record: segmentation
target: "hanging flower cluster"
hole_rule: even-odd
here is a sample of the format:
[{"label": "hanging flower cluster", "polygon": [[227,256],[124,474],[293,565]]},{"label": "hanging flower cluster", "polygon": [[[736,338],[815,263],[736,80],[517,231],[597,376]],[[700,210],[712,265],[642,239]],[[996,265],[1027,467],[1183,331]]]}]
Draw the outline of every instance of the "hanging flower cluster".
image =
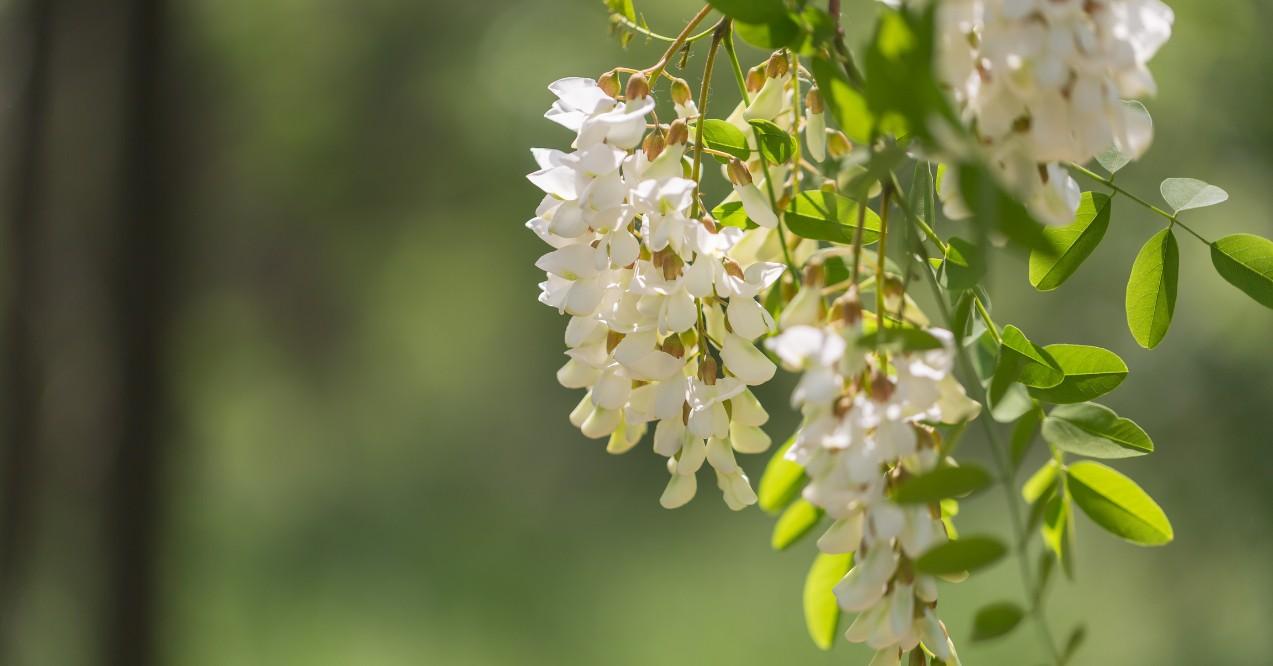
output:
[{"label": "hanging flower cluster", "polygon": [[940,514],[928,505],[898,505],[889,498],[890,488],[904,478],[929,472],[940,463],[939,439],[930,424],[963,422],[975,417],[980,409],[953,377],[953,336],[945,330],[928,329],[942,344],[940,348],[914,353],[877,354],[862,346],[862,309],[850,292],[832,308],[830,323],[791,326],[765,344],[779,356],[785,368],[802,374],[791,400],[804,417],[786,457],[804,467],[810,480],[803,490],[804,499],[824,510],[835,521],[817,542],[823,553],[856,553],[856,564],[833,591],[842,609],[859,614],[844,635],[851,642],[865,643],[878,651],[874,664],[898,664],[902,653],[920,645],[947,663],[958,663],[948,632],[936,616],[937,588],[934,577],[916,572],[911,563],[931,547],[947,538]]},{"label": "hanging flower cluster", "polygon": [[[1132,159],[1140,158],[1152,140],[1152,125],[1143,107],[1124,101],[1153,95],[1157,88],[1146,64],[1171,34],[1173,11],[1159,0],[945,0],[939,7],[938,66],[956,106],[1007,182],[1023,192],[1033,213],[1043,222],[1068,225],[1079,203],[1080,189],[1062,165],[1069,162],[1082,164],[1112,147]],[[951,217],[967,215],[957,204]]]},{"label": "hanging flower cluster", "polygon": [[782,264],[729,256],[744,235],[743,229],[719,226],[710,216],[694,217],[697,182],[684,177],[688,127],[684,119],[697,113],[683,80],[673,84],[678,120],[647,133],[647,118],[656,106],[644,75],[629,76],[624,96],[619,99],[617,77],[561,79],[549,87],[558,99],[545,116],[577,133],[572,152],[538,149],[533,152],[541,168],[528,177],[547,194],[527,226],[554,248],[535,264],[547,273],[539,300],[572,317],[564,335],[569,359],[557,374],[562,385],[587,391],[569,418],[589,438],[610,438],[608,450],[619,454],[634,447],[654,422],[654,451],[667,457],[671,478],[660,502],[669,509],[683,505],[696,494],[696,474],[705,461],[713,468],[727,504],[736,510],[756,502],[756,495],[733,453],[762,453],[771,440],[760,428],[769,417],[748,388],[770,380],[777,368],[753,342],[771,331],[776,323],[756,298],[782,274]]}]

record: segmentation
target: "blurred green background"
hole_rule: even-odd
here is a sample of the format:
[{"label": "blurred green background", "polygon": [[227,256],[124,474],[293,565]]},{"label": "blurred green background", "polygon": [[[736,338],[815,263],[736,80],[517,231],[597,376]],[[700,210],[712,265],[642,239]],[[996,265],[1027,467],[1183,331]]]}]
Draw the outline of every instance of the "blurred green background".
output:
[{"label": "blurred green background", "polygon": [[[523,176],[534,168],[528,147],[566,145],[571,137],[542,117],[552,79],[653,63],[663,48],[639,38],[621,50],[599,0],[496,0],[462,3],[398,0],[185,0],[169,4],[168,66],[177,87],[182,185],[172,196],[177,294],[164,358],[172,412],[164,440],[158,548],[158,662],[178,665],[863,664],[867,653],[843,642],[823,654],[805,636],[799,598],[812,543],[778,554],[768,549],[770,519],[757,510],[729,513],[710,482],[688,508],[668,513],[657,503],[667,472],[646,444],[617,459],[573,429],[565,417],[580,396],[556,385],[565,319],[536,302],[540,241],[523,228],[540,196]],[[1107,346],[1127,360],[1133,374],[1106,402],[1154,436],[1157,453],[1118,465],[1156,497],[1175,523],[1175,543],[1153,550],[1123,544],[1079,517],[1077,580],[1054,586],[1049,615],[1060,637],[1081,620],[1089,631],[1077,664],[1265,664],[1273,662],[1273,427],[1273,315],[1216,277],[1203,246],[1181,237],[1182,282],[1173,330],[1155,352],[1138,349],[1123,324],[1123,289],[1136,249],[1160,226],[1154,216],[1117,199],[1107,239],[1076,276],[1056,293],[1033,293],[1021,256],[996,255],[991,292],[998,321],[1018,323],[1037,343],[1073,342]],[[1147,103],[1157,125],[1154,146],[1143,163],[1125,168],[1119,182],[1153,200],[1163,177],[1196,176],[1227,188],[1230,202],[1188,214],[1193,227],[1212,237],[1243,230],[1273,238],[1273,98],[1270,2],[1175,0],[1175,34],[1152,63],[1161,94]],[[104,612],[85,513],[95,495],[75,482],[93,457],[68,446],[47,455],[37,553],[25,577],[9,664],[91,664],[103,639],[96,620]],[[986,646],[968,643],[972,610],[985,601],[1020,598],[1018,574],[1007,561],[966,583],[942,588],[942,613],[969,664],[1033,664],[1043,661],[1030,626]],[[1000,493],[988,493],[964,504],[959,527],[1008,535]],[[639,1],[652,28],[673,34],[698,5],[674,0]],[[785,378],[765,390],[776,440],[794,428]],[[846,2],[852,43],[864,34],[872,2]],[[53,123],[63,145],[99,140],[73,119]],[[68,362],[58,382],[75,384],[94,367]],[[963,455],[986,459],[985,442],[970,437]],[[79,28],[90,63],[94,22]],[[54,116],[95,111],[53,103]],[[743,462],[755,479],[765,456]],[[77,354],[74,342],[50,358]]]}]

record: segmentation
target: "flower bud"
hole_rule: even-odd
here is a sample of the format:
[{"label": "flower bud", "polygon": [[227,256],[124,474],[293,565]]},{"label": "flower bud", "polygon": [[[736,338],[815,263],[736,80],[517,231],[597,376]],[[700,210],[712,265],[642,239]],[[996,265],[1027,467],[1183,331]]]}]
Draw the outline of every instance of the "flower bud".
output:
[{"label": "flower bud", "polygon": [[852,328],[857,326],[862,321],[863,311],[862,303],[855,287],[850,289],[836,301],[833,307],[834,319],[841,321],[847,326]]},{"label": "flower bud", "polygon": [[887,276],[885,280],[884,289],[885,305],[888,310],[896,311],[900,307],[905,288],[902,280],[895,276]]},{"label": "flower bud", "polygon": [[700,364],[698,370],[698,378],[705,383],[709,385],[716,384],[718,372],[718,366],[716,360],[710,356],[706,356]]},{"label": "flower bud", "polygon": [[805,268],[803,276],[803,285],[809,287],[821,287],[824,279],[824,271],[823,266],[820,262],[814,261],[810,261]]},{"label": "flower bud", "polygon": [[643,142],[642,147],[647,160],[653,162],[664,150],[666,146],[666,142],[661,132],[657,131],[653,131],[648,134]]},{"label": "flower bud", "polygon": [[650,92],[649,84],[644,75],[640,73],[636,73],[629,77],[626,88],[626,100],[642,99],[648,96]]},{"label": "flower bud", "polygon": [[816,114],[820,114],[824,112],[824,104],[818,88],[815,87],[810,89],[806,97],[805,103],[809,113]]},{"label": "flower bud", "polygon": [[708,215],[704,215],[699,219],[699,223],[710,233],[718,233],[719,227],[717,223]]},{"label": "flower bud", "polygon": [[789,64],[787,58],[781,53],[773,53],[766,64],[766,75],[770,78],[780,78],[788,72],[789,68]]},{"label": "flower bud", "polygon": [[877,371],[872,376],[870,382],[870,394],[873,400],[880,403],[887,402],[891,397],[896,387],[894,383],[884,373]]},{"label": "flower bud", "polygon": [[688,84],[684,79],[676,78],[672,80],[671,89],[671,96],[675,104],[683,105],[692,101],[692,93]]},{"label": "flower bud", "polygon": [[841,158],[848,155],[852,149],[852,145],[846,135],[843,132],[836,130],[831,131],[827,141],[827,150],[829,155],[834,158]]},{"label": "flower bud", "polygon": [[739,159],[735,158],[730,161],[727,169],[728,177],[733,185],[740,187],[751,184],[753,181],[752,177],[746,166]]},{"label": "flower bud", "polygon": [[749,69],[746,80],[746,87],[749,93],[755,93],[761,90],[766,80],[766,76],[764,70],[759,66]]},{"label": "flower bud", "polygon": [[683,145],[687,143],[689,137],[688,128],[686,122],[680,118],[671,123],[669,127],[666,140],[668,145]]},{"label": "flower bud", "polygon": [[725,272],[732,277],[742,280],[745,279],[743,270],[739,264],[731,258],[725,257],[722,262]]},{"label": "flower bud", "polygon": [[833,413],[836,417],[841,419],[851,411],[853,406],[853,396],[846,394],[840,396],[835,402],[833,406]]},{"label": "flower bud", "polygon": [[617,72],[612,70],[600,76],[597,80],[597,84],[604,93],[612,98],[617,97],[620,91]]},{"label": "flower bud", "polygon": [[664,259],[661,267],[665,280],[671,281],[677,279],[681,274],[684,262],[679,256],[674,253],[669,253]]},{"label": "flower bud", "polygon": [[685,346],[678,335],[670,335],[662,342],[660,350],[678,359],[683,358],[685,353]]}]

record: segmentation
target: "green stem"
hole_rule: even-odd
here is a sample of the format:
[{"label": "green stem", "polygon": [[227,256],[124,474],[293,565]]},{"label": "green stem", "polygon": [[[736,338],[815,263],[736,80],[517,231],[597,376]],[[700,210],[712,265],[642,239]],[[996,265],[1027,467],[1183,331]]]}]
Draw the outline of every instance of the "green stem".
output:
[{"label": "green stem", "polygon": [[732,30],[730,18],[723,18],[713,29],[714,35],[706,59],[700,90],[698,106],[698,119],[696,126],[695,150],[691,175],[692,179],[695,183],[695,193],[691,213],[691,219],[697,219],[700,211],[698,194],[700,189],[702,155],[704,147],[704,127],[712,73],[717,53],[725,34]]},{"label": "green stem", "polygon": [[[663,35],[655,32],[635,22],[620,14],[612,14],[612,21],[631,31],[656,40],[667,42],[675,42],[676,38]],[[713,30],[709,29],[684,39],[684,43],[687,44],[698,41],[712,34]]]},{"label": "green stem", "polygon": [[1209,241],[1179,220],[1177,215],[1166,211],[1114,183],[1113,178],[1107,178],[1076,163],[1069,163],[1070,167],[1091,179],[1101,183],[1116,193],[1121,194],[1151,211],[1167,219],[1174,225],[1179,226],[1205,244],[1210,245]]},{"label": "green stem", "polygon": [[712,10],[712,6],[706,3],[671,43],[660,59],[649,71],[648,79],[651,86],[655,84],[664,71],[674,55],[688,40],[691,32]]},{"label": "green stem", "polygon": [[736,50],[733,38],[732,22],[731,29],[727,34],[724,41],[724,47],[729,58],[734,76],[739,89],[744,107],[751,105],[746,83],[746,79],[741,66]]},{"label": "green stem", "polygon": [[844,37],[844,31],[840,19],[841,0],[828,0],[828,12],[831,17],[835,31],[833,42],[836,53],[842,62],[848,79],[855,88],[861,90],[864,85],[864,78],[857,66],[853,56],[847,47]]},{"label": "green stem", "polygon": [[[801,274],[790,253],[784,226],[784,216],[778,205],[778,201],[773,184],[773,175],[770,170],[768,162],[763,150],[758,150],[757,152],[765,178],[767,193],[772,208],[778,219],[777,228],[785,262],[790,270],[793,281],[798,283],[801,278]],[[759,148],[761,140],[758,130],[753,126],[753,135]]]},{"label": "green stem", "polygon": [[880,209],[881,213],[880,233],[877,247],[876,280],[875,288],[876,301],[877,325],[881,332],[886,327],[885,294],[885,264],[890,195],[891,189],[886,187],[881,197]]}]

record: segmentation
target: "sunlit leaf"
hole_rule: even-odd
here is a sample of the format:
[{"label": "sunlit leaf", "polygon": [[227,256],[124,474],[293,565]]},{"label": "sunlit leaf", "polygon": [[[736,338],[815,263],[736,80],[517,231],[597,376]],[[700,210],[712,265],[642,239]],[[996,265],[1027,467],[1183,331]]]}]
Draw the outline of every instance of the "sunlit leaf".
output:
[{"label": "sunlit leaf", "polygon": [[1027,386],[1037,388],[1048,388],[1058,385],[1063,381],[1064,373],[1057,361],[1044,349],[1029,341],[1020,329],[1012,325],[1006,325],[1001,332],[1002,341],[1001,348],[1001,363],[1016,361],[1020,363],[1020,370],[1016,380]]},{"label": "sunlit leaf", "polygon": [[780,19],[787,15],[787,9],[783,0],[709,0],[708,4],[721,13],[744,23],[763,24]]},{"label": "sunlit leaf", "polygon": [[770,459],[759,482],[757,493],[759,508],[770,513],[777,513],[785,507],[798,495],[806,480],[804,468],[796,463],[785,459],[785,455],[794,443],[794,439],[790,439],[776,450]]},{"label": "sunlit leaf", "polygon": [[1064,373],[1064,379],[1056,386],[1049,388],[1031,388],[1030,392],[1036,399],[1056,404],[1084,402],[1108,393],[1121,384],[1128,372],[1128,368],[1121,358],[1109,350],[1094,346],[1065,344],[1046,345],[1044,349],[1058,364]]},{"label": "sunlit leaf", "polygon": [[817,83],[823,99],[842,131],[855,143],[865,143],[869,141],[874,123],[874,119],[862,93],[852,87],[840,67],[825,58],[815,57],[812,61],[812,72]]},{"label": "sunlit leaf", "polygon": [[770,120],[754,119],[748,122],[755,130],[758,146],[762,154],[770,164],[780,164],[788,162],[795,153],[795,144],[791,135]]},{"label": "sunlit leaf", "polygon": [[1000,541],[992,537],[984,536],[971,536],[942,543],[928,550],[916,560],[915,566],[918,571],[935,575],[955,574],[974,571],[992,565],[1006,554],[1008,548]]},{"label": "sunlit leaf", "polygon": [[1057,480],[1057,476],[1060,469],[1059,464],[1054,460],[1050,459],[1042,466],[1022,485],[1022,497],[1028,503],[1032,504],[1044,497],[1052,490]]},{"label": "sunlit leaf", "polygon": [[776,550],[784,550],[796,542],[816,526],[823,514],[822,510],[807,501],[800,499],[790,504],[775,523],[771,539],[771,545]]},{"label": "sunlit leaf", "polygon": [[[818,190],[803,191],[792,200],[784,217],[788,229],[798,236],[848,245],[854,244],[858,221],[858,203],[840,194]],[[862,235],[864,244],[874,243],[879,238],[880,220],[875,212],[867,208],[865,212]]]},{"label": "sunlit leaf", "polygon": [[1250,234],[1235,234],[1219,239],[1211,244],[1211,259],[1218,273],[1227,281],[1267,308],[1273,308],[1273,241]]},{"label": "sunlit leaf", "polygon": [[703,136],[705,145],[711,149],[727,153],[745,162],[750,156],[750,150],[746,137],[742,131],[732,124],[720,119],[705,119],[703,123]]},{"label": "sunlit leaf", "polygon": [[1078,403],[1058,406],[1050,412],[1043,422],[1042,431],[1044,439],[1057,448],[1074,454],[1109,459],[1139,456],[1153,452],[1153,443],[1145,431],[1132,421],[1118,416],[1112,409],[1095,403]]},{"label": "sunlit leaf", "polygon": [[1163,339],[1170,325],[1174,311],[1177,289],[1179,259],[1177,242],[1171,230],[1167,228],[1157,233],[1146,242],[1135,259],[1127,286],[1125,306],[1129,328],[1136,342],[1146,348],[1156,347]]},{"label": "sunlit leaf", "polygon": [[1051,249],[1047,252],[1031,251],[1029,265],[1029,281],[1039,291],[1049,291],[1057,288],[1075,272],[1101,241],[1107,229],[1110,218],[1111,200],[1107,195],[1091,192],[1084,192],[1072,224],[1061,227],[1045,227],[1042,232]]},{"label": "sunlit leaf", "polygon": [[840,615],[840,609],[832,589],[849,570],[852,563],[852,554],[823,554],[817,555],[806,577],[803,594],[803,604],[806,627],[814,643],[823,650],[829,650],[835,642]]},{"label": "sunlit leaf", "polygon": [[1228,193],[1220,188],[1200,180],[1189,178],[1169,178],[1162,181],[1160,191],[1164,199],[1173,209],[1177,213],[1187,210],[1205,207],[1220,204],[1228,199]]},{"label": "sunlit leaf", "polygon": [[900,483],[893,492],[893,500],[901,504],[927,504],[949,498],[962,497],[976,492],[989,486],[993,480],[990,474],[981,467],[971,464],[966,464],[958,467],[943,466],[921,475],[908,478]]},{"label": "sunlit leaf", "polygon": [[711,214],[719,224],[725,226],[731,226],[745,229],[754,228],[759,226],[748,218],[741,202],[736,201],[724,202],[712,209]]},{"label": "sunlit leaf", "polygon": [[795,45],[801,42],[803,35],[801,27],[787,15],[784,14],[774,19],[761,23],[749,23],[740,21],[735,23],[738,36],[744,41],[754,46],[765,49],[777,49]]},{"label": "sunlit leaf", "polygon": [[1103,464],[1092,461],[1080,461],[1068,466],[1069,488],[1075,502],[1092,521],[1114,534],[1139,545],[1154,546],[1169,543],[1174,537],[1172,526],[1159,505],[1138,485],[1128,477]]}]

